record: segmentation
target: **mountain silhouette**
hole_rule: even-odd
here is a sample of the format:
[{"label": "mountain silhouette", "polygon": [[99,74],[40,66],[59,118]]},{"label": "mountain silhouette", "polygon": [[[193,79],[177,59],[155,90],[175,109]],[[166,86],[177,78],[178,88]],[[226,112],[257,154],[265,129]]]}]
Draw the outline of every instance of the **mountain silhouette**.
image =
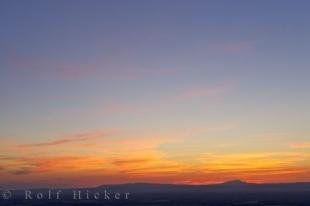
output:
[{"label": "mountain silhouette", "polygon": [[[88,191],[90,194],[107,191],[114,193],[130,193],[131,198],[127,201],[109,201],[107,205],[116,206],[124,205],[133,206],[156,206],[154,205],[163,206],[179,205],[196,206],[214,205],[229,206],[260,206],[264,205],[277,206],[281,205],[290,206],[303,206],[310,205],[310,183],[296,183],[260,184],[250,183],[239,180],[232,180],[220,184],[204,185],[191,185],[169,184],[135,183],[104,185],[92,188],[78,188],[62,189],[63,199],[56,203],[52,201],[46,200],[39,202],[42,205],[54,206],[55,205],[71,206],[82,205],[103,205],[103,202],[93,200],[78,202],[72,200],[72,190]],[[29,206],[38,205],[37,201],[33,200],[25,203],[23,190],[13,191],[15,197],[14,201],[10,202],[0,199],[0,205],[12,206],[19,205]],[[34,194],[38,192],[47,194],[49,189],[33,189],[32,192]]]},{"label": "mountain silhouette", "polygon": [[232,181],[228,181],[221,184],[224,185],[237,186],[241,186],[245,185],[250,184],[250,183],[245,182],[241,180],[230,180]]},{"label": "mountain silhouette", "polygon": [[124,184],[106,185],[102,185],[96,188],[101,189],[106,188],[110,189],[123,191],[124,190],[135,192],[150,193],[158,192],[163,193],[169,193],[174,192],[178,193],[187,192],[210,192],[215,191],[219,192],[224,191],[222,192],[233,191],[267,191],[310,191],[310,182],[292,183],[266,183],[260,184],[254,183],[250,183],[239,180],[233,180],[218,184],[204,185],[194,185],[172,184],[164,184],[142,183],[132,183]]}]

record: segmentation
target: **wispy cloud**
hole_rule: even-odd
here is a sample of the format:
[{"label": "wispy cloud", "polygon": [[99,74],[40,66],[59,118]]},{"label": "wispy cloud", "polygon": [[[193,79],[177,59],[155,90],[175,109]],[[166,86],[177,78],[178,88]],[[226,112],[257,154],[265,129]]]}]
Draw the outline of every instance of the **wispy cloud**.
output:
[{"label": "wispy cloud", "polygon": [[31,174],[32,173],[32,169],[27,167],[22,167],[20,168],[16,169],[18,170],[11,171],[11,174],[16,175],[24,175]]},{"label": "wispy cloud", "polygon": [[103,132],[93,132],[91,133],[79,134],[70,136],[66,138],[55,140],[46,142],[27,144],[19,145],[19,147],[25,148],[34,147],[38,147],[53,146],[65,144],[80,142],[84,142],[94,138],[105,137],[107,133]]},{"label": "wispy cloud", "polygon": [[216,51],[229,54],[247,54],[255,52],[255,48],[251,42],[247,41],[240,41],[236,42],[216,43],[210,46],[215,51]]},{"label": "wispy cloud", "polygon": [[293,166],[295,166],[306,158],[303,154],[298,153],[286,152],[275,152],[273,153],[252,153],[230,154],[207,154],[203,157],[201,161],[205,163],[206,167],[206,170],[231,171],[255,171],[263,169],[287,168]]},{"label": "wispy cloud", "polygon": [[[47,185],[64,185],[73,186],[104,184],[108,182],[113,183],[145,181],[152,182],[172,182],[196,184],[219,182],[235,178],[258,182],[263,181],[271,181],[275,182],[304,180],[309,178],[306,162],[309,158],[305,153],[297,152],[272,152],[226,153],[222,151],[211,153],[198,152],[189,161],[181,156],[173,156],[161,147],[168,144],[189,143],[187,137],[196,132],[203,132],[199,128],[185,132],[184,130],[167,133],[160,133],[156,135],[152,132],[153,136],[142,135],[138,137],[136,132],[125,134],[126,138],[119,137],[120,131],[107,136],[108,131],[95,131],[87,133],[71,135],[60,139],[27,145],[25,150],[19,156],[0,156],[4,160],[0,163],[6,167],[1,172],[0,183],[12,184],[6,181],[11,178],[17,181],[25,181],[25,175],[29,185],[41,183]],[[216,127],[206,130],[217,131],[230,129],[226,127]],[[64,179],[65,183],[55,180],[60,177]],[[77,181],[82,177],[87,180],[81,182]],[[97,137],[105,137],[103,142]],[[225,147],[229,147],[232,145],[219,145]]]},{"label": "wispy cloud", "polygon": [[93,156],[54,156],[56,157],[34,158],[30,158],[25,161],[30,162],[35,162],[36,168],[36,172],[45,172],[43,173],[51,172],[55,172],[66,173],[70,172],[83,170],[86,171],[90,171],[102,168],[104,168],[106,162],[105,158]]},{"label": "wispy cloud", "polygon": [[198,99],[200,98],[214,96],[222,94],[232,90],[234,86],[235,85],[229,82],[225,82],[225,83],[216,86],[204,85],[199,85],[193,86],[180,92],[179,94],[175,95],[173,99],[179,101],[189,100]]},{"label": "wispy cloud", "polygon": [[309,149],[310,147],[310,142],[302,142],[298,143],[291,143],[290,146],[291,148],[296,149]]},{"label": "wispy cloud", "polygon": [[50,157],[30,157],[24,158],[22,157],[13,161],[12,161],[7,164],[10,174],[17,175],[24,175],[33,173],[35,175],[42,173],[65,173],[82,170],[93,170],[103,168],[105,164],[105,160],[104,158],[89,156],[52,156]]},{"label": "wispy cloud", "polygon": [[12,160],[17,159],[15,157],[4,155],[0,155],[0,161]]},{"label": "wispy cloud", "polygon": [[124,114],[133,113],[138,111],[138,109],[132,106],[126,105],[125,104],[113,103],[114,104],[109,104],[104,106],[102,112],[105,114],[113,114],[111,115],[120,114]]},{"label": "wispy cloud", "polygon": [[142,164],[154,161],[153,159],[143,158],[139,158],[141,159],[117,159],[112,161],[112,164],[119,165],[117,166],[127,165],[138,164]]},{"label": "wispy cloud", "polygon": [[189,90],[185,91],[176,98],[183,99],[187,99],[203,97],[208,96],[219,94],[224,92],[228,89],[226,87],[221,86],[217,87],[203,87],[193,88]]},{"label": "wispy cloud", "polygon": [[164,107],[169,107],[177,102],[190,101],[199,99],[207,97],[212,97],[223,94],[230,91],[233,86],[226,84],[225,85],[213,86],[208,86],[204,85],[194,86],[175,92],[168,97],[167,96],[163,97],[159,97],[159,98],[153,101],[148,105],[139,105],[119,103],[117,102],[110,104],[105,105],[96,110],[96,114],[113,115],[137,115],[144,114],[151,111],[158,110]]},{"label": "wispy cloud", "polygon": [[26,54],[14,48],[6,48],[5,63],[10,66],[10,70],[19,74],[28,75],[35,78],[69,80],[76,80],[93,78],[98,79],[107,79],[130,80],[148,76],[154,77],[155,76],[163,76],[170,75],[178,71],[178,69],[172,68],[147,68],[143,65],[123,63],[113,57],[107,57],[103,60],[99,59],[91,61],[86,58],[82,62],[80,58],[72,59],[60,59],[47,57],[40,54],[36,55],[32,55]]},{"label": "wispy cloud", "polygon": [[81,138],[68,139],[64,139],[53,141],[41,143],[34,144],[30,144],[20,145],[20,147],[36,147],[47,146],[51,146],[63,144],[74,142],[79,142],[88,140],[90,138],[85,137],[81,137]]},{"label": "wispy cloud", "polygon": [[[111,183],[146,181],[151,182],[168,182],[194,184],[208,184],[216,182],[221,182],[235,178],[258,182],[265,181],[282,182],[284,177],[287,181],[296,181],[298,176],[302,180],[309,177],[307,168],[304,168],[295,164],[304,159],[303,155],[296,153],[260,153],[238,154],[205,154],[202,158],[198,158],[190,164],[186,164],[181,161],[168,158],[162,153],[146,153],[145,151],[139,154],[117,157],[113,156],[109,157],[105,157],[96,155],[88,156],[65,156],[43,157],[32,157],[16,159],[12,163],[7,165],[8,169],[9,175],[13,175],[16,180],[26,180],[22,178],[26,174],[30,184],[38,184],[41,182],[47,185],[68,185],[69,187],[73,185],[96,185],[110,182]],[[50,178],[56,178],[59,177],[64,178],[65,183],[55,181],[49,182]],[[0,183],[5,183],[8,174],[4,174],[0,179]],[[82,177],[88,180],[83,182],[76,181]]]},{"label": "wispy cloud", "polygon": [[95,76],[98,71],[98,65],[94,64],[88,64],[71,61],[70,62],[61,60],[56,60],[44,57],[39,55],[35,56],[27,55],[29,54],[24,54],[20,52],[15,49],[8,49],[6,61],[13,69],[15,72],[24,74],[25,75],[29,74],[35,77],[44,77],[63,79],[79,79],[88,77]]}]

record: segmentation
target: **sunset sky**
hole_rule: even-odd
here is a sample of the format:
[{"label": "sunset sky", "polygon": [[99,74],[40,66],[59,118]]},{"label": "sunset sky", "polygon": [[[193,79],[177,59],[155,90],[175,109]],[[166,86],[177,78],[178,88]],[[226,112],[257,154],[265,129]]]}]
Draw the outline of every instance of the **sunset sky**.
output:
[{"label": "sunset sky", "polygon": [[0,5],[0,188],[93,186],[112,183],[145,182],[187,184],[210,184],[235,179],[258,183],[271,182],[291,182],[310,181],[310,24],[309,1],[263,1],[137,0],[115,0],[93,1],[67,0],[33,1],[1,0]]}]

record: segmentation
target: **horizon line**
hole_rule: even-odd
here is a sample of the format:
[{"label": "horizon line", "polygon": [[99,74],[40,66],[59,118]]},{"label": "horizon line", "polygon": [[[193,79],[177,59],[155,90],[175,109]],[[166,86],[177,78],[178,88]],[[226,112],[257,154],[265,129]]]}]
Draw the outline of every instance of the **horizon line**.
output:
[{"label": "horizon line", "polygon": [[[310,184],[310,181],[287,182],[253,182],[245,181],[237,179],[238,180],[230,180],[217,183],[203,184],[196,184],[176,183],[163,183],[143,182],[135,182],[119,183],[103,184],[95,186],[80,186],[74,187],[70,186],[56,187],[55,186],[51,187],[45,186],[47,187],[35,187],[37,186],[32,187],[28,187],[26,186],[22,188],[18,187],[19,188],[6,188],[4,189],[17,190],[22,190],[26,188],[29,189],[74,189],[90,189],[102,187],[107,186],[112,186],[133,185],[160,185],[165,186],[163,185],[176,186],[190,186],[194,187],[205,186],[212,186],[223,185],[231,183],[236,183],[254,185],[276,185],[291,184],[289,185],[296,184]],[[0,186],[0,190],[5,188]]]}]

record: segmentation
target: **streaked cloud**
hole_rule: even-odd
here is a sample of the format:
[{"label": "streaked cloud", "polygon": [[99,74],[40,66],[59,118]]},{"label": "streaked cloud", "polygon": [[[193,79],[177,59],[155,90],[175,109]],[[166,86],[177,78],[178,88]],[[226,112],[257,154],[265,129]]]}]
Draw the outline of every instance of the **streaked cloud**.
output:
[{"label": "streaked cloud", "polygon": [[104,168],[105,162],[106,162],[104,158],[93,156],[55,156],[55,157],[33,158],[32,158],[25,160],[29,163],[30,162],[34,162],[36,166],[36,167],[35,171],[38,172],[42,173],[56,172],[65,173],[77,171],[90,171]]},{"label": "streaked cloud", "polygon": [[106,135],[106,133],[100,132],[92,132],[94,133],[79,134],[67,137],[67,138],[60,139],[51,141],[38,143],[28,144],[19,145],[19,147],[25,148],[34,147],[40,147],[53,146],[65,144],[71,143],[82,142],[88,141],[88,140],[101,137],[105,137]]},{"label": "streaked cloud", "polygon": [[133,113],[138,111],[138,109],[133,107],[134,106],[131,106],[123,104],[113,103],[114,104],[105,105],[102,110],[103,113],[106,114],[113,115],[118,114]]},{"label": "streaked cloud", "polygon": [[299,153],[283,152],[273,153],[252,153],[230,154],[207,154],[201,159],[204,163],[206,170],[231,171],[249,171],[253,170],[256,171],[261,169],[265,169],[284,168],[294,166],[305,159],[305,155]]},{"label": "streaked cloud", "polygon": [[127,165],[138,164],[142,164],[154,161],[151,159],[141,158],[139,159],[117,159],[112,161],[112,164],[119,165],[117,166]]},{"label": "streaked cloud", "polygon": [[0,155],[0,161],[2,161],[13,160],[17,158],[11,156],[5,155]]},{"label": "streaked cloud", "polygon": [[[28,175],[29,184],[38,184],[42,182],[49,184],[48,180],[63,177],[66,182],[62,184],[56,181],[50,182],[51,185],[55,184],[72,186],[73,185],[90,185],[94,186],[110,182],[114,183],[147,181],[148,182],[162,182],[194,184],[208,184],[226,181],[232,179],[243,179],[247,181],[258,182],[270,181],[275,182],[281,182],[284,177],[289,181],[301,180],[305,180],[309,177],[307,174],[308,169],[298,164],[306,158],[303,154],[297,153],[253,153],[231,154],[205,154],[200,158],[193,159],[192,163],[188,164],[178,160],[169,158],[164,154],[157,151],[149,152],[145,152],[117,156],[100,156],[96,155],[82,156],[61,156],[39,157],[30,157],[11,160],[10,164],[7,164],[9,173],[3,175],[0,181],[5,183],[5,178],[9,175],[13,175],[18,179],[25,175]],[[82,183],[77,181],[79,177],[85,177],[88,181]],[[109,176],[114,178],[108,178]]]},{"label": "streaked cloud", "polygon": [[102,168],[104,164],[104,159],[102,158],[87,156],[54,156],[50,157],[27,157],[25,158],[21,157],[11,162],[7,163],[7,169],[11,174],[18,175],[30,174],[33,173],[34,175],[42,173],[64,173],[71,172],[79,170],[92,170]]},{"label": "streaked cloud", "polygon": [[210,96],[222,93],[226,91],[227,91],[227,87],[223,86],[220,86],[216,87],[201,87],[193,88],[183,92],[183,93],[176,97],[176,98],[181,100],[186,99],[196,98]]},{"label": "streaked cloud", "polygon": [[23,167],[19,168],[18,169],[11,172],[13,175],[26,175],[32,173],[32,172],[31,168]]},{"label": "streaked cloud", "polygon": [[127,80],[131,80],[143,77],[153,76],[167,76],[176,73],[179,69],[171,68],[147,68],[143,65],[136,64],[122,63],[118,59],[122,57],[109,57],[105,56],[104,60],[100,59],[94,60],[90,57],[82,61],[78,58],[66,59],[53,58],[42,55],[32,55],[22,52],[15,48],[5,48],[6,54],[5,63],[11,67],[11,71],[13,71],[20,75],[20,74],[41,79],[75,80],[88,79],[108,79]]},{"label": "streaked cloud", "polygon": [[[1,172],[0,183],[7,184],[6,179],[22,180],[29,185],[38,185],[77,186],[85,185],[90,186],[107,183],[144,182],[184,183],[189,184],[207,184],[226,181],[232,179],[243,179],[247,181],[260,182],[269,181],[282,182],[284,177],[289,181],[305,180],[309,178],[307,166],[303,163],[309,160],[308,154],[297,152],[271,152],[227,153],[222,150],[212,153],[197,152],[192,154],[190,160],[183,157],[188,157],[189,153],[179,156],[161,148],[166,145],[188,144],[195,149],[199,142],[190,141],[193,134],[208,131],[212,133],[221,131],[231,130],[231,125],[220,126],[187,128],[172,132],[144,133],[137,135],[137,132],[128,133],[128,131],[108,132],[109,130],[99,130],[86,133],[73,134],[53,141],[29,144],[25,147],[19,145],[20,154],[14,156],[6,155],[1,156],[1,164],[6,166]],[[220,142],[218,147],[228,148],[236,146],[230,142]],[[81,182],[77,180],[82,177],[87,180]],[[63,183],[56,180],[58,178],[64,179]],[[28,184],[23,177],[27,176]],[[269,135],[278,137],[283,135]]]},{"label": "streaked cloud", "polygon": [[221,52],[229,54],[248,54],[253,53],[255,52],[255,48],[251,42],[247,41],[240,41],[238,42],[230,42],[216,43],[212,45],[211,44],[211,48],[215,51]]},{"label": "streaked cloud", "polygon": [[296,149],[309,149],[310,147],[310,142],[301,142],[297,143],[291,143],[290,146],[291,148]]},{"label": "streaked cloud", "polygon": [[214,86],[206,85],[195,85],[183,90],[173,97],[174,100],[181,101],[188,100],[197,99],[205,97],[215,96],[218,95],[223,94],[230,91],[234,88],[234,84],[231,82],[225,82],[225,83],[218,85]]}]

